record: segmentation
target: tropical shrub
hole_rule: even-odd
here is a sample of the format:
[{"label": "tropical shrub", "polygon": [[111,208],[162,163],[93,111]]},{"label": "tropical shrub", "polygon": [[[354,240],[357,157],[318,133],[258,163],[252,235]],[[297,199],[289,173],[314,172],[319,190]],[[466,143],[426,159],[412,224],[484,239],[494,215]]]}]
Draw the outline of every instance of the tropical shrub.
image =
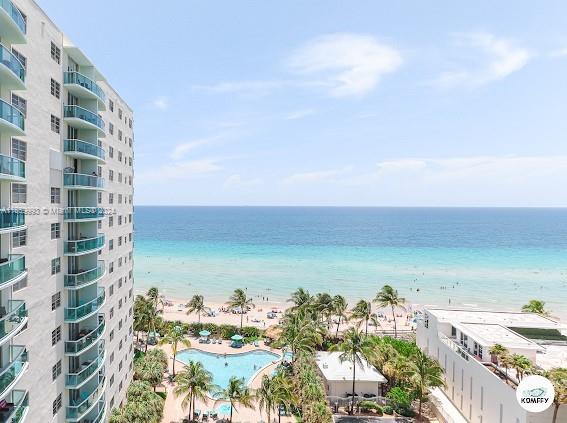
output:
[{"label": "tropical shrub", "polygon": [[387,414],[392,415],[394,412],[393,406],[387,405],[383,407],[382,406],[382,410],[384,414]]},{"label": "tropical shrub", "polygon": [[162,419],[164,403],[164,399],[159,395],[152,391],[152,387],[148,383],[141,381],[133,381],[129,387],[127,393],[127,400],[126,404],[119,408],[113,410],[109,420],[110,423],[159,423]]},{"label": "tropical shrub", "polygon": [[393,409],[398,413],[402,415],[406,415],[409,409],[411,411],[411,397],[409,393],[399,387],[394,387],[388,392],[386,396],[391,402]]},{"label": "tropical shrub", "polygon": [[366,400],[359,402],[359,406],[361,410],[361,411],[366,412],[371,411],[375,411],[377,414],[382,415],[382,411],[383,411],[381,406],[373,401]]}]

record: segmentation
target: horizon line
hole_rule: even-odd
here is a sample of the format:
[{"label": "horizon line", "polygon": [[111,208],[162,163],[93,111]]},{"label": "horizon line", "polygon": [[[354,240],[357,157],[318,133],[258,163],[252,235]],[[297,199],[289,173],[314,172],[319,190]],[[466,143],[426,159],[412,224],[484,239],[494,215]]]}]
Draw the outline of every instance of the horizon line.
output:
[{"label": "horizon line", "polygon": [[204,208],[208,207],[257,208],[393,208],[403,208],[444,209],[466,209],[534,209],[567,209],[567,206],[481,206],[464,206],[448,205],[434,206],[412,205],[221,205],[187,204],[134,204],[135,207],[200,207]]}]

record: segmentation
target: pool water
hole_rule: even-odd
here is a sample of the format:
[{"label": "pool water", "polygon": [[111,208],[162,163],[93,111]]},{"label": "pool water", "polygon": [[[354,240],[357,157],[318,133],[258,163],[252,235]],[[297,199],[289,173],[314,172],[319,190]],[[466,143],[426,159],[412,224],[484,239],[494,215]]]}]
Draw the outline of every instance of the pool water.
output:
[{"label": "pool water", "polygon": [[223,389],[228,386],[229,379],[233,376],[244,379],[247,385],[249,384],[253,375],[261,369],[272,362],[281,359],[279,355],[266,351],[260,350],[234,354],[219,354],[206,352],[195,349],[186,349],[176,354],[176,359],[186,364],[190,361],[196,361],[201,362],[205,369],[212,373],[213,377],[213,383]]}]

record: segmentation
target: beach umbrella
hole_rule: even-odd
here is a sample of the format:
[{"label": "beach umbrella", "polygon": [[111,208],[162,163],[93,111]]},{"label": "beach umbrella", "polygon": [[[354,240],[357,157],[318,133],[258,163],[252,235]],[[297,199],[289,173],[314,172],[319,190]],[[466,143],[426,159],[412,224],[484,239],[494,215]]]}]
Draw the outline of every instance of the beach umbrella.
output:
[{"label": "beach umbrella", "polygon": [[203,337],[207,337],[210,336],[211,333],[209,331],[205,330],[201,330],[199,333],[199,335]]},{"label": "beach umbrella", "polygon": [[236,334],[232,336],[231,339],[235,341],[242,341],[244,338],[240,335]]}]

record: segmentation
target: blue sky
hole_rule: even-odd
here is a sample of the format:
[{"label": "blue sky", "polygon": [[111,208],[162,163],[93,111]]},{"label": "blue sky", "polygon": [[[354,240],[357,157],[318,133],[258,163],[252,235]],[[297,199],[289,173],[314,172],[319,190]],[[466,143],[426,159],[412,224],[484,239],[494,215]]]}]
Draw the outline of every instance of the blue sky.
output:
[{"label": "blue sky", "polygon": [[96,7],[82,8],[73,0],[39,0],[39,4],[94,62],[135,110],[136,204],[243,205],[543,206],[567,206],[567,2],[485,1],[470,2],[292,1],[98,1]]}]

